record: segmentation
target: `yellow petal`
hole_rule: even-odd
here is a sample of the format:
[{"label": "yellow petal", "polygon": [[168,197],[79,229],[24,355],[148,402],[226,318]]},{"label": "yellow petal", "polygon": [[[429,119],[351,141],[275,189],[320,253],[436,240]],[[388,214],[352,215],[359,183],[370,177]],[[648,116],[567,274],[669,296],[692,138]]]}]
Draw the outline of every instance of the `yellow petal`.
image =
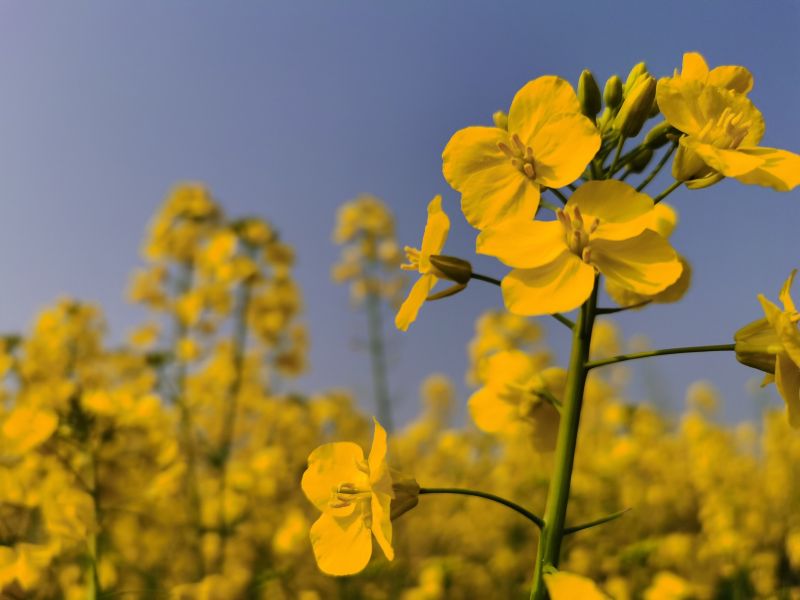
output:
[{"label": "yellow petal", "polygon": [[688,80],[704,82],[708,75],[709,69],[705,60],[699,52],[688,52],[683,55],[682,69],[680,77]]},{"label": "yellow petal", "polygon": [[667,240],[651,230],[645,230],[638,237],[618,241],[594,240],[590,242],[590,260],[605,277],[619,285],[640,294],[653,295],[665,289],[680,277],[682,266],[674,250]]},{"label": "yellow petal", "polygon": [[372,496],[371,501],[372,523],[372,531],[378,543],[386,557],[390,561],[394,559],[394,551],[392,545],[392,526],[390,516],[392,497],[385,494],[379,493]]},{"label": "yellow petal", "polygon": [[447,239],[450,226],[450,222],[448,217],[441,207],[442,199],[440,195],[436,195],[429,203],[427,209],[427,220],[422,240],[421,249],[421,254],[427,256],[439,254],[444,246]]},{"label": "yellow petal", "polygon": [[516,425],[518,410],[515,403],[506,401],[508,397],[504,395],[504,386],[486,386],[473,393],[468,401],[468,408],[475,424],[483,431],[489,433],[494,433],[505,431]]},{"label": "yellow petal", "polygon": [[535,163],[535,180],[546,186],[557,188],[565,186],[579,178],[600,147],[601,139],[596,127],[590,120],[581,114],[565,114],[552,118],[536,131],[530,143]]},{"label": "yellow petal", "polygon": [[434,275],[429,273],[422,275],[415,283],[411,289],[408,296],[401,306],[395,318],[395,326],[402,331],[406,331],[412,322],[414,322],[423,303],[436,283],[437,279]]},{"label": "yellow petal", "polygon": [[655,205],[651,214],[652,218],[652,222],[648,228],[654,231],[665,238],[669,238],[678,222],[678,216],[676,210],[670,205],[664,202]]},{"label": "yellow petal", "polygon": [[683,137],[680,143],[696,154],[710,167],[728,177],[740,177],[751,172],[765,164],[765,159],[755,154],[742,152],[741,150],[719,148],[691,137]]},{"label": "yellow petal", "polygon": [[749,172],[734,177],[739,181],[746,184],[766,186],[779,191],[791,191],[800,184],[800,156],[789,151],[765,147],[741,147],[737,150],[742,154],[762,160],[761,164]]},{"label": "yellow petal", "polygon": [[527,220],[513,220],[500,223],[483,230],[479,235],[476,242],[476,252],[495,257],[508,266],[519,268],[534,268],[551,262],[568,249],[565,239],[564,229],[560,222],[554,221],[546,222]]},{"label": "yellow petal", "polygon": [[797,323],[793,321],[791,315],[780,310],[777,306],[760,294],[758,296],[766,317],[770,324],[774,329],[783,348],[790,357],[795,363],[800,365],[800,331],[798,328]]},{"label": "yellow petal", "polygon": [[792,313],[797,311],[790,294],[793,281],[797,273],[797,269],[793,269],[787,279],[784,283],[779,294],[779,298],[784,306],[784,312]]},{"label": "yellow petal", "polygon": [[332,494],[339,484],[347,482],[354,483],[359,483],[366,479],[366,474],[357,468],[357,464],[364,460],[363,450],[357,444],[350,442],[338,442],[321,445],[308,456],[308,467],[302,478],[301,486],[308,499],[320,510],[326,510]]},{"label": "yellow petal", "polygon": [[468,127],[458,131],[451,137],[442,154],[443,164],[443,175],[450,185],[458,191],[463,191],[463,187],[466,181],[477,172],[503,165],[513,169],[509,159],[500,149],[499,144],[511,145],[508,133],[495,127]]},{"label": "yellow petal", "polygon": [[698,134],[706,123],[707,118],[701,109],[699,99],[705,86],[700,81],[692,81],[681,78],[661,78],[657,84],[657,100],[658,106],[665,118],[672,126],[685,133],[691,135]]},{"label": "yellow petal", "polygon": [[638,192],[631,186],[623,182],[614,180],[590,181],[580,186],[572,195],[565,208],[578,207],[587,225],[595,218],[599,219],[600,224],[591,236],[611,240],[624,239],[636,236],[647,228],[652,222],[653,200],[645,194]]},{"label": "yellow petal", "polygon": [[591,294],[594,284],[594,269],[570,252],[561,255],[553,262],[534,269],[515,269],[502,280],[502,291],[505,304],[509,311],[516,314],[530,316],[550,314],[572,310],[580,306]]},{"label": "yellow petal", "polygon": [[533,134],[550,119],[555,116],[564,113],[580,114],[581,110],[577,95],[569,82],[556,76],[543,76],[529,82],[518,91],[513,100],[508,114],[508,131],[519,135],[523,142],[528,142],[533,138]]},{"label": "yellow petal", "polygon": [[360,572],[368,564],[372,551],[371,531],[365,525],[362,513],[359,509],[347,517],[336,517],[325,511],[310,529],[310,538],[317,563],[320,569],[327,574],[339,576],[350,575]]},{"label": "yellow petal", "polygon": [[391,479],[386,462],[387,444],[387,434],[385,429],[380,425],[376,419],[374,419],[374,433],[372,445],[369,455],[368,460],[371,487],[378,488],[380,492],[391,494]]},{"label": "yellow petal", "polygon": [[608,596],[602,592],[594,582],[587,578],[567,572],[559,571],[552,574],[545,574],[544,578],[551,600],[610,600]]},{"label": "yellow petal", "polygon": [[35,448],[49,439],[57,427],[58,421],[57,415],[48,409],[25,406],[18,406],[10,412],[2,426],[2,433],[8,451],[14,453],[25,453]]},{"label": "yellow petal", "polygon": [[779,354],[776,361],[775,380],[776,386],[787,407],[787,413],[790,426],[794,428],[800,428],[800,369],[787,354]]},{"label": "yellow petal", "polygon": [[483,229],[506,220],[520,220],[533,219],[539,206],[540,193],[538,184],[532,181],[511,165],[510,161],[506,164],[479,172],[469,178],[461,191],[461,208],[466,219],[474,228]]},{"label": "yellow petal", "polygon": [[714,86],[728,89],[743,94],[747,94],[753,88],[753,77],[749,70],[742,66],[727,65],[716,67],[711,70],[707,79],[707,83]]}]

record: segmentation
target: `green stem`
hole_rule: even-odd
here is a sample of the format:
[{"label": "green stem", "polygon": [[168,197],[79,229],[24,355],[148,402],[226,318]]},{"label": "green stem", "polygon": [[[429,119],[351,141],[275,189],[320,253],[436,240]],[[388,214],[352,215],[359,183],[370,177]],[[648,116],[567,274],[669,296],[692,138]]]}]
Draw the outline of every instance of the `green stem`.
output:
[{"label": "green stem", "polygon": [[[382,320],[380,306],[380,296],[368,285],[369,290],[366,297],[366,305],[368,321],[369,350],[371,358],[375,401],[377,408],[378,419],[388,432],[393,431],[393,421],[391,411],[391,405],[389,393]],[[372,280],[377,283],[377,274],[373,275]],[[372,274],[377,268],[372,264]]]},{"label": "green stem", "polygon": [[662,200],[683,184],[684,182],[680,181],[676,181],[666,189],[656,196],[653,199],[654,204],[658,204]]},{"label": "green stem", "polygon": [[735,348],[735,344],[723,344],[719,345],[711,345],[680,347],[668,348],[615,356],[610,358],[585,363],[585,368],[588,370],[598,367],[627,361],[656,356],[675,354],[692,353],[722,351],[733,351]]},{"label": "green stem", "polygon": [[[488,276],[473,272],[471,274],[471,278],[489,283],[500,287],[502,284],[501,280]],[[553,313],[551,316],[570,329],[574,329],[575,325],[573,321],[559,313]]]},{"label": "green stem", "polygon": [[631,510],[631,508],[627,508],[622,510],[592,521],[578,525],[565,528],[564,533],[566,535],[572,534],[586,529],[601,525],[614,520],[622,516]]},{"label": "green stem", "polygon": [[677,147],[678,143],[673,143],[657,164],[651,173],[637,186],[636,191],[641,192],[657,175],[665,165]]},{"label": "green stem", "polygon": [[610,178],[612,174],[616,172],[619,161],[626,138],[622,135],[620,135],[619,140],[617,144],[615,153],[611,164],[608,171],[608,177]]},{"label": "green stem", "polygon": [[561,545],[565,530],[565,523],[580,420],[584,389],[588,371],[586,367],[594,322],[599,282],[596,278],[591,296],[581,308],[573,333],[567,383],[561,410],[561,415],[554,457],[554,470],[549,486],[544,518],[544,525],[540,537],[530,596],[531,600],[546,600],[547,594],[543,577],[546,566],[558,567]]},{"label": "green stem", "polygon": [[535,524],[541,529],[544,524],[543,520],[539,517],[518,504],[501,497],[489,493],[463,488],[420,488],[419,495],[428,494],[449,494],[471,496],[483,498],[505,506],[524,516]]}]

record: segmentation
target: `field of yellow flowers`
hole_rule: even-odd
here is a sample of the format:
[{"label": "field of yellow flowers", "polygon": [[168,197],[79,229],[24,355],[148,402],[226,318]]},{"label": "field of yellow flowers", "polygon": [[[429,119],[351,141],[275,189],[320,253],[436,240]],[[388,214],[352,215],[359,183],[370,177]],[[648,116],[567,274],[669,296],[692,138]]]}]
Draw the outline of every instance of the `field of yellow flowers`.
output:
[{"label": "field of yellow flowers", "polygon": [[[476,249],[512,269],[501,281],[474,272],[468,260],[443,254],[450,222],[438,195],[431,200],[420,247],[400,249],[390,208],[372,195],[345,202],[331,226],[341,254],[331,277],[350,288],[354,309],[366,312],[376,415],[365,414],[348,391],[334,390],[309,397],[291,393],[291,380],[304,372],[310,337],[302,317],[302,293],[293,278],[294,251],[267,220],[229,216],[205,186],[182,182],[169,193],[145,235],[142,267],[132,275],[128,295],[150,315],[123,345],[109,344],[101,307],[63,298],[38,316],[31,330],[0,339],[0,598],[90,600],[105,598],[455,600],[505,598],[689,600],[800,600],[800,437],[800,334],[788,280],[753,302],[753,323],[733,325],[730,344],[634,353],[613,322],[615,312],[680,300],[690,283],[690,264],[668,242],[678,214],[661,200],[680,188],[692,195],[726,177],[787,192],[800,182],[797,154],[758,146],[764,119],[747,97],[753,79],[744,67],[708,67],[700,54],[686,53],[681,70],[657,81],[641,63],[625,81],[612,77],[602,91],[587,70],[575,86],[553,75],[528,82],[491,125],[456,131],[443,153],[443,175],[461,195],[463,216],[478,230]],[[500,286],[506,309],[477,314],[464,375],[474,393],[459,399],[453,382],[435,372],[419,385],[419,413],[410,424],[393,422],[384,321],[406,331],[427,301],[438,301],[483,284]],[[677,417],[629,399],[627,361],[670,353],[728,351],[742,363],[765,372],[787,402],[787,411],[765,411],[760,421],[727,427],[716,415],[721,399],[711,384],[699,381],[686,390],[684,413]],[[535,317],[559,319],[574,341],[569,365],[559,365]],[[672,158],[673,184],[653,198],[642,191]],[[467,403],[468,423],[456,423],[457,406]],[[599,288],[617,305],[599,306]]]}]

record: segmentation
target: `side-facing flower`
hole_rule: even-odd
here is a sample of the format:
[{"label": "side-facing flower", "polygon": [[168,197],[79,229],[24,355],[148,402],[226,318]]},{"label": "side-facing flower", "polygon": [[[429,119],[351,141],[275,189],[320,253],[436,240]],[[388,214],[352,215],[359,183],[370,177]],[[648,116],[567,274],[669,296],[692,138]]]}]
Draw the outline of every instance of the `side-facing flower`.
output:
[{"label": "side-facing flower", "polygon": [[468,405],[472,418],[480,429],[489,433],[516,433],[521,429],[530,435],[535,448],[540,451],[551,451],[555,446],[560,416],[555,405],[562,397],[566,381],[566,373],[563,369],[554,367],[543,369],[536,359],[519,350],[500,351],[487,359],[485,371],[485,384],[470,396]]},{"label": "side-facing flower", "polygon": [[[779,297],[783,305],[783,310],[767,299],[762,294],[758,296],[767,321],[773,330],[781,348],[775,356],[774,375],[765,377],[765,384],[773,381],[786,404],[789,423],[793,428],[800,428],[800,330],[798,326],[800,316],[790,295],[790,289],[797,271],[793,270],[782,287]],[[767,342],[765,350],[774,350],[774,338],[756,325],[755,329],[760,333],[759,339]]]},{"label": "side-facing flower", "polygon": [[675,71],[674,77],[689,81],[698,81],[702,83],[744,94],[751,92],[753,85],[753,76],[747,68],[737,65],[727,65],[710,68],[702,55],[697,52],[686,52],[683,56],[681,72]]},{"label": "side-facing flower", "polygon": [[462,210],[468,222],[479,230],[509,218],[533,218],[539,205],[540,186],[562,187],[577,179],[600,147],[600,137],[594,124],[581,113],[581,107],[574,89],[566,80],[553,76],[544,76],[527,83],[514,97],[508,115],[506,128],[473,126],[458,131],[451,138],[443,152],[443,174],[452,187],[461,193]]},{"label": "side-facing flower", "polygon": [[513,313],[524,315],[539,315],[572,310],[580,306],[592,293],[597,271],[622,288],[644,295],[657,294],[676,281],[682,272],[682,266],[676,253],[665,238],[649,228],[653,221],[654,200],[623,182],[612,180],[586,182],[576,190],[563,208],[557,211],[558,220],[552,221],[522,221],[506,222],[481,232],[477,241],[477,252],[496,257],[514,269],[503,279],[502,290],[506,307]]},{"label": "side-facing flower", "polygon": [[673,164],[673,176],[691,188],[699,188],[711,185],[724,177],[732,177],[743,183],[770,187],[779,191],[788,191],[800,184],[800,156],[785,150],[758,146],[765,129],[763,116],[747,97],[732,90],[681,77],[659,79],[657,91],[658,106],[668,122],[683,133]]},{"label": "side-facing flower", "polygon": [[437,195],[429,203],[427,209],[427,220],[420,249],[405,246],[408,264],[401,265],[401,269],[419,272],[421,276],[413,285],[406,299],[401,306],[395,318],[395,324],[398,329],[405,331],[416,318],[419,310],[440,277],[444,276],[431,262],[431,255],[438,255],[444,246],[449,232],[450,222],[448,217],[441,207],[442,197]]},{"label": "side-facing flower", "polygon": [[[340,442],[321,445],[310,454],[307,468],[302,479],[302,488],[307,497],[323,513],[311,527],[310,536],[318,567],[329,575],[349,575],[361,571],[367,564],[372,552],[372,534],[389,560],[394,559],[391,518],[400,515],[392,514],[394,498],[398,498],[406,511],[414,506],[419,487],[411,478],[393,477],[386,462],[387,438],[385,429],[375,420],[374,439],[367,460],[360,446],[351,442]],[[399,484],[395,490],[394,479]]]}]

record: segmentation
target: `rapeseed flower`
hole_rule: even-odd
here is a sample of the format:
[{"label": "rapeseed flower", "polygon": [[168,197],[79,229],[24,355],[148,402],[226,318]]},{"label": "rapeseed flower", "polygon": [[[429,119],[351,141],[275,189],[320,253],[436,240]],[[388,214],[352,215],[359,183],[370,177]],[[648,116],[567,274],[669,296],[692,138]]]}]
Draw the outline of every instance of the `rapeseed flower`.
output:
[{"label": "rapeseed flower", "polygon": [[607,180],[587,182],[576,190],[563,208],[558,210],[556,221],[523,221],[505,222],[481,232],[477,241],[477,252],[496,257],[514,270],[503,279],[502,288],[505,305],[511,312],[524,315],[539,315],[572,310],[580,306],[592,294],[596,272],[602,274],[615,284],[639,294],[652,295],[662,291],[677,280],[683,268],[677,255],[666,239],[651,229],[654,208],[653,199],[622,182]]},{"label": "rapeseed flower", "polygon": [[675,71],[674,77],[687,81],[696,81],[713,86],[734,91],[745,95],[753,89],[753,76],[747,68],[737,65],[727,65],[710,68],[702,55],[697,52],[686,52],[683,56],[681,72]]},{"label": "rapeseed flower", "polygon": [[508,115],[506,127],[468,127],[457,132],[452,136],[443,153],[443,174],[452,187],[461,193],[461,208],[468,222],[479,230],[508,219],[533,219],[539,206],[540,186],[560,188],[577,179],[600,147],[600,136],[591,120],[583,115],[576,93],[568,82],[556,76],[543,76],[527,83],[514,97]]}]

